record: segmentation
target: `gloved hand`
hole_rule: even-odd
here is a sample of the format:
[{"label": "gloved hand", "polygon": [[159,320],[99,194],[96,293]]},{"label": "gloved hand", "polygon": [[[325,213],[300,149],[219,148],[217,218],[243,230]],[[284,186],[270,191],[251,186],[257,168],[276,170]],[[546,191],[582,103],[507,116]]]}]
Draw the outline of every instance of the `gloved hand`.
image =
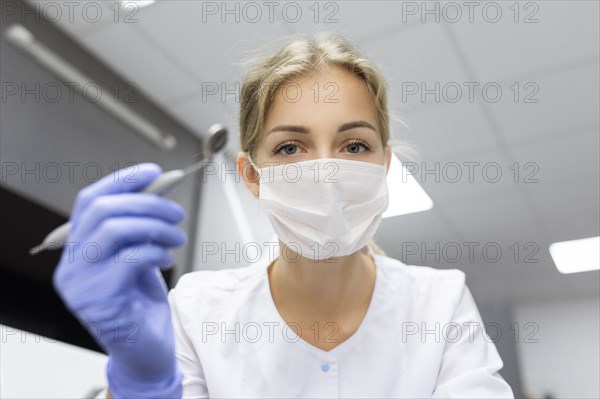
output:
[{"label": "gloved hand", "polygon": [[70,221],[71,229],[59,263],[53,274],[53,286],[72,313],[77,317],[109,355],[107,374],[109,388],[114,398],[180,398],[182,393],[182,376],[177,364],[174,339],[169,306],[167,299],[168,290],[158,270],[171,267],[172,257],[168,248],[182,245],[188,240],[184,232],[176,226],[185,216],[183,208],[174,201],[152,194],[139,192],[156,178],[162,171],[158,164],[144,163],[119,170],[81,190],[78,194]]}]

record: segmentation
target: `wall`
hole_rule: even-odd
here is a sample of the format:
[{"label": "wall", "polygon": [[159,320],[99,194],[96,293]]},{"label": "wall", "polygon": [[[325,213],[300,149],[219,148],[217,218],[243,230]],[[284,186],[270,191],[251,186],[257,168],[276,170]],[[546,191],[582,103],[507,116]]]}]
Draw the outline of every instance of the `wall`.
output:
[{"label": "wall", "polygon": [[[2,101],[0,109],[0,154],[2,161],[2,174],[0,182],[19,194],[65,216],[69,216],[75,197],[80,189],[128,163],[156,162],[165,170],[185,167],[195,160],[194,156],[202,151],[200,140],[173,118],[146,98],[141,90],[123,91],[127,82],[84,50],[55,26],[41,19],[32,18],[20,20],[19,16],[8,15],[2,18],[1,30],[13,23],[22,23],[46,46],[91,78],[92,82],[108,89],[101,95],[115,97],[115,83],[121,88],[115,100],[128,107],[159,128],[176,136],[179,146],[171,152],[161,150],[90,101],[75,93],[71,98],[67,86],[26,54],[16,49],[2,38],[0,42],[0,73],[2,88]],[[187,181],[168,195],[186,209],[188,216],[180,225],[193,239],[200,186],[197,179]],[[173,250],[177,269],[176,278],[191,259],[192,248],[188,247]],[[22,224],[34,226],[36,222],[23,215]],[[17,87],[17,92],[11,95],[8,90]]]},{"label": "wall", "polygon": [[[515,319],[521,327],[530,321],[539,327],[536,333],[535,326],[525,331],[521,328],[523,333],[517,345],[517,349],[525,392],[534,397],[544,397],[547,393],[557,398],[600,398],[599,378],[600,372],[600,347],[598,339],[600,335],[599,321],[600,313],[600,301],[597,296],[562,302],[525,303],[514,306]],[[527,340],[525,334],[531,334]]]}]

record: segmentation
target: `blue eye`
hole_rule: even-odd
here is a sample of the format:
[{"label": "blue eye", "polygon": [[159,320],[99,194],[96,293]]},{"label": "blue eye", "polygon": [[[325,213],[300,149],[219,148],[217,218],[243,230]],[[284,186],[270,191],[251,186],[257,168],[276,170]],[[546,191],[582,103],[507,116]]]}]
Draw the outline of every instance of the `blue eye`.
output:
[{"label": "blue eye", "polygon": [[297,149],[297,145],[294,145],[290,144],[292,145],[287,145],[282,148],[283,149],[285,154],[291,155],[295,153]]},{"label": "blue eye", "polygon": [[286,143],[282,143],[276,147],[273,151],[274,153],[284,155],[293,155],[297,152],[298,148],[298,145],[293,143],[294,142],[284,142]]},{"label": "blue eye", "polygon": [[[370,150],[370,149],[369,145],[365,142],[361,140],[356,140],[346,146],[346,150],[347,149],[349,153],[360,153],[366,150]],[[362,146],[362,151],[361,149]]]}]

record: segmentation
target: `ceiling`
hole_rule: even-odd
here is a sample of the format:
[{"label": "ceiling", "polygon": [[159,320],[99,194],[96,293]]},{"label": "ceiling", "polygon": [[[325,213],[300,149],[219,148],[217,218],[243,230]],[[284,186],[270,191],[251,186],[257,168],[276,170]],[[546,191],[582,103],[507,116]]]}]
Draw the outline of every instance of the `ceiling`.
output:
[{"label": "ceiling", "polygon": [[[552,242],[599,235],[599,128],[599,3],[595,1],[544,1],[520,3],[518,16],[512,2],[500,2],[502,15],[495,23],[495,9],[475,8],[470,22],[466,6],[459,21],[451,22],[457,11],[440,4],[439,22],[422,8],[434,9],[436,2],[348,1],[321,3],[316,24],[313,2],[299,2],[303,16],[294,23],[294,9],[281,12],[286,3],[278,2],[271,22],[266,6],[257,22],[251,22],[255,11],[238,2],[225,3],[232,9],[239,6],[242,17],[237,23],[234,14],[210,15],[199,1],[163,1],[141,9],[126,22],[124,13],[116,19],[106,3],[97,22],[83,19],[81,12],[75,12],[72,19],[60,18],[57,25],[125,77],[136,82],[144,92],[200,136],[215,122],[227,123],[233,134],[230,150],[239,150],[237,121],[238,103],[234,95],[207,95],[207,84],[234,91],[238,89],[244,59],[263,44],[276,48],[284,35],[322,30],[342,31],[381,67],[390,85],[390,109],[406,123],[393,125],[395,137],[414,146],[419,156],[411,166],[420,168],[415,176],[435,202],[433,210],[384,220],[375,240],[390,254],[409,263],[465,270],[470,287],[479,300],[534,300],[599,295],[599,272],[562,275],[557,271],[547,250]],[[416,87],[431,90],[424,98],[407,90]],[[434,98],[436,83],[440,84],[439,99]],[[497,261],[494,250],[499,248],[503,252]],[[469,246],[475,249],[473,260],[469,256]],[[456,100],[457,88],[462,89],[462,96]],[[469,96],[469,87],[474,87],[472,102]],[[328,15],[337,21],[323,22]],[[502,96],[495,98],[499,86]]]}]

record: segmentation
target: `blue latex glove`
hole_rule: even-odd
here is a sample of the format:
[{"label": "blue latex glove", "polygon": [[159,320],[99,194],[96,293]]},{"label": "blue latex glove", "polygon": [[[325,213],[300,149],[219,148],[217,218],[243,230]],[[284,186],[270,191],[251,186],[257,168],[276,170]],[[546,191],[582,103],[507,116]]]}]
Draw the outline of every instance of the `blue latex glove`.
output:
[{"label": "blue latex glove", "polygon": [[54,287],[72,313],[77,317],[109,355],[107,374],[109,388],[114,398],[180,398],[182,394],[182,375],[178,367],[169,305],[167,298],[168,291],[159,270],[171,267],[172,259],[169,248],[183,245],[187,240],[184,232],[176,226],[185,216],[183,208],[174,201],[152,194],[138,192],[153,181],[162,171],[159,165],[146,162],[122,169],[79,191],[72,214],[70,234],[53,277]]}]

